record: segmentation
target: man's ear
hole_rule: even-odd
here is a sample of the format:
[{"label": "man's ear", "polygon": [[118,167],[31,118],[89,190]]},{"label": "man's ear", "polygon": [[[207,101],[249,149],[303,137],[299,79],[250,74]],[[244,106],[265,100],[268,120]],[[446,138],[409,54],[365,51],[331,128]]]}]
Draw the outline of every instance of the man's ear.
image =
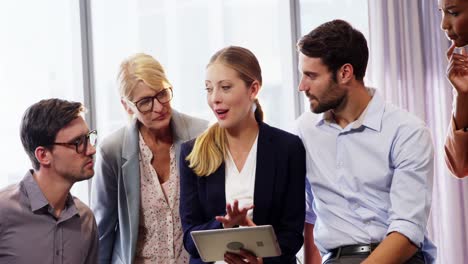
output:
[{"label": "man's ear", "polygon": [[133,115],[134,113],[132,109],[128,104],[126,100],[123,98],[120,99],[122,105],[127,113],[130,115]]},{"label": "man's ear", "polygon": [[347,63],[343,65],[342,65],[338,71],[337,74],[337,79],[338,83],[343,84],[347,84],[355,78],[354,74],[354,70],[352,65],[348,63]]},{"label": "man's ear", "polygon": [[35,156],[38,162],[43,166],[49,166],[51,163],[51,159],[52,159],[50,151],[46,148],[42,146],[40,146],[35,149]]}]

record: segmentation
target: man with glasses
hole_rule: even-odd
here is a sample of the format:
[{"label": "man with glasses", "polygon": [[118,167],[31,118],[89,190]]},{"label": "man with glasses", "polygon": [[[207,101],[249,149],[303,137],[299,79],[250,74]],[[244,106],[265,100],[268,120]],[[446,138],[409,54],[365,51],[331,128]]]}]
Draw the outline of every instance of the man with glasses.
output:
[{"label": "man with glasses", "polygon": [[0,263],[68,263],[79,264],[97,263],[98,251],[98,238],[97,229],[94,217],[90,209],[77,198],[70,195],[70,190],[74,183],[91,178],[94,174],[93,163],[97,134],[96,130],[90,131],[82,116],[84,109],[81,103],[73,102],[57,99],[41,100],[27,109],[22,119],[20,131],[22,144],[32,163],[33,169],[29,170],[21,181],[0,191]]}]

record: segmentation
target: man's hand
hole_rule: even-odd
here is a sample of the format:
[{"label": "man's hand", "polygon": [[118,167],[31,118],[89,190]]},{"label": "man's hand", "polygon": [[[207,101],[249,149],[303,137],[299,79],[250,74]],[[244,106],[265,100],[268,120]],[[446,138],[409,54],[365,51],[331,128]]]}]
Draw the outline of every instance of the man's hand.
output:
[{"label": "man's hand", "polygon": [[404,235],[397,232],[392,232],[387,236],[362,264],[393,264],[404,263],[414,255],[419,249],[406,237]]},{"label": "man's hand", "polygon": [[306,222],[304,228],[304,258],[305,264],[320,264],[322,263],[322,259],[319,251],[316,246],[314,242],[314,235],[313,233],[314,225]]}]

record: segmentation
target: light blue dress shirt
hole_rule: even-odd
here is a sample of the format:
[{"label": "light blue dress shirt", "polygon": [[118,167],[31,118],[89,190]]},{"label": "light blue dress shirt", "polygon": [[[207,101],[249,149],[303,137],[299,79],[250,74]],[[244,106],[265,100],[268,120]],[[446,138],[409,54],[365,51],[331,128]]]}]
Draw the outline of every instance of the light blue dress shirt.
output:
[{"label": "light blue dress shirt", "polygon": [[368,88],[369,93],[373,96],[366,109],[357,120],[342,128],[334,122],[330,112],[321,115],[305,112],[296,122],[296,132],[303,141],[306,149],[307,163],[306,204],[306,222],[314,225],[314,234],[315,242],[322,255],[334,248],[345,245],[380,242],[391,232],[398,232],[404,235],[423,250],[427,263],[432,263],[436,255],[436,247],[427,239],[426,229],[431,203],[433,175],[433,148],[430,132],[421,120],[411,114],[388,103],[373,89]]}]

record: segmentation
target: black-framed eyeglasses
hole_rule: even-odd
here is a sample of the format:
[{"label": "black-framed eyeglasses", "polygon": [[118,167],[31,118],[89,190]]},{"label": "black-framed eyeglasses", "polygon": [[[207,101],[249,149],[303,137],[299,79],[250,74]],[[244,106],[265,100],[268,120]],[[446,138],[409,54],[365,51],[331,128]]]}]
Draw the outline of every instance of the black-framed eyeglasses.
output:
[{"label": "black-framed eyeglasses", "polygon": [[88,143],[89,144],[94,147],[96,146],[97,140],[97,130],[92,130],[86,134],[81,136],[77,138],[72,142],[54,142],[49,145],[75,146],[75,149],[78,154],[82,154],[87,152]]},{"label": "black-framed eyeglasses", "polygon": [[165,88],[163,89],[153,96],[149,97],[145,97],[135,102],[129,101],[131,103],[136,106],[139,112],[144,113],[142,114],[147,113],[152,111],[154,106],[154,99],[155,99],[161,104],[165,104],[169,102],[173,98],[173,94],[172,89],[170,86],[169,88]]}]

